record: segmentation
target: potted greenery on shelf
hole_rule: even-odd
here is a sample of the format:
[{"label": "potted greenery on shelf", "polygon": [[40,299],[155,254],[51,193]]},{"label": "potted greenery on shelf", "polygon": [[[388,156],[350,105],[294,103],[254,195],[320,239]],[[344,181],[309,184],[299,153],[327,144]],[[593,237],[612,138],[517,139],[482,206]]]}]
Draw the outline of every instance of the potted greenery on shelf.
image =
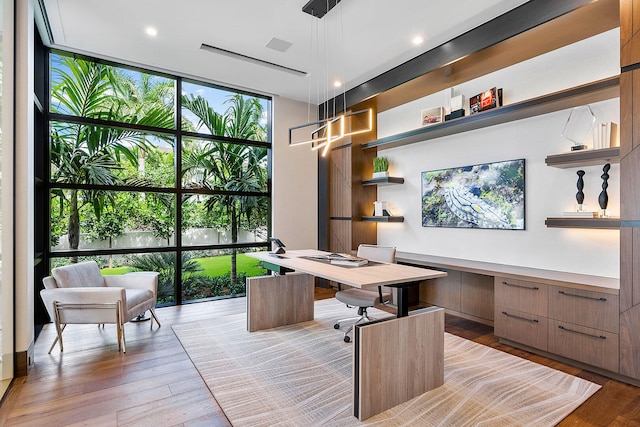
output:
[{"label": "potted greenery on shelf", "polygon": [[387,158],[383,157],[375,157],[373,160],[373,164],[374,170],[373,175],[373,179],[380,178],[384,178],[388,177],[388,171],[389,163]]}]

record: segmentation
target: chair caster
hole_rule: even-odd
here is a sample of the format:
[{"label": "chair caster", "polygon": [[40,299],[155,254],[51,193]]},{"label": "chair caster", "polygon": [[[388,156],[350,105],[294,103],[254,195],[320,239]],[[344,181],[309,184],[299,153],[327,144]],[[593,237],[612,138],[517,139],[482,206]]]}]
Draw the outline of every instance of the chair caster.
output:
[{"label": "chair caster", "polygon": [[335,323],[337,324],[334,324],[334,329],[339,329],[340,327],[339,323]]},{"label": "chair caster", "polygon": [[344,338],[344,342],[347,343],[351,342],[350,341],[350,337],[349,336],[345,336]]}]

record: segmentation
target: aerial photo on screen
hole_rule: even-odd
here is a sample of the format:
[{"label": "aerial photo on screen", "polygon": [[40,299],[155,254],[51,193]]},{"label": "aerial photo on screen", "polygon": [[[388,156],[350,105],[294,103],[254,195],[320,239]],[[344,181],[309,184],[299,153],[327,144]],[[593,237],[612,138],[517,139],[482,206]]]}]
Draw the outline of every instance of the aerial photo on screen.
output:
[{"label": "aerial photo on screen", "polygon": [[514,160],[474,165],[422,172],[422,227],[446,227],[525,230],[525,159]]}]

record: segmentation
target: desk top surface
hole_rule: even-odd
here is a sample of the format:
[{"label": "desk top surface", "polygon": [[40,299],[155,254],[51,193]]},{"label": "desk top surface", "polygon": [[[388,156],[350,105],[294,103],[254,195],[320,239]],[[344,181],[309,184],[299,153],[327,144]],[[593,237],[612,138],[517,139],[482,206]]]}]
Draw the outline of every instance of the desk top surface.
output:
[{"label": "desk top surface", "polygon": [[445,272],[430,269],[397,264],[382,263],[378,262],[357,267],[334,265],[326,262],[310,259],[304,257],[326,255],[330,253],[316,250],[293,250],[281,255],[275,255],[264,252],[246,253],[246,255],[280,266],[351,286],[361,288],[375,287],[383,285],[397,285],[405,283],[416,282],[446,276]]}]

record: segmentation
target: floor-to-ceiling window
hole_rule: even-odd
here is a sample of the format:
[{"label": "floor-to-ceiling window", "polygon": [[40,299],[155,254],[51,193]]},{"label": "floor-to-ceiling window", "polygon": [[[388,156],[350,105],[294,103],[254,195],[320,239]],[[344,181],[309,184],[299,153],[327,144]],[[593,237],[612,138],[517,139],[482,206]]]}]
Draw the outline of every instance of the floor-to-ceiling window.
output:
[{"label": "floor-to-ceiling window", "polygon": [[137,270],[152,270],[160,273],[158,304],[175,304],[204,299],[245,295],[245,277],[264,274],[264,270],[245,252],[265,249],[270,232],[271,214],[271,102],[269,98],[178,77],[55,51],[50,54],[50,93],[48,109],[49,139],[46,149],[48,162],[44,162],[48,208],[40,218],[46,225],[47,242],[44,258],[49,267],[90,259],[96,260],[105,274],[119,274]]},{"label": "floor-to-ceiling window", "polygon": [[[6,307],[8,306],[2,302],[12,295],[8,290],[7,284],[2,285],[2,245],[0,245],[0,356],[0,372],[2,372],[0,384],[0,398],[4,393],[12,376],[7,371],[2,362],[7,350],[4,345],[6,338],[4,335],[4,328],[13,326],[11,325],[5,325],[5,319],[9,318],[8,313],[3,311],[3,306]],[[6,104],[2,89],[3,83],[3,59],[5,51],[4,40],[4,2],[0,0],[0,111],[4,110],[9,107]],[[2,163],[3,152],[2,148],[5,141],[2,131],[3,127],[2,118],[2,114],[0,114],[0,166]],[[2,183],[2,168],[0,167],[0,192],[7,191]],[[3,227],[0,227],[0,243],[3,238]],[[3,207],[0,200],[0,218],[3,218],[2,213]]]}]

